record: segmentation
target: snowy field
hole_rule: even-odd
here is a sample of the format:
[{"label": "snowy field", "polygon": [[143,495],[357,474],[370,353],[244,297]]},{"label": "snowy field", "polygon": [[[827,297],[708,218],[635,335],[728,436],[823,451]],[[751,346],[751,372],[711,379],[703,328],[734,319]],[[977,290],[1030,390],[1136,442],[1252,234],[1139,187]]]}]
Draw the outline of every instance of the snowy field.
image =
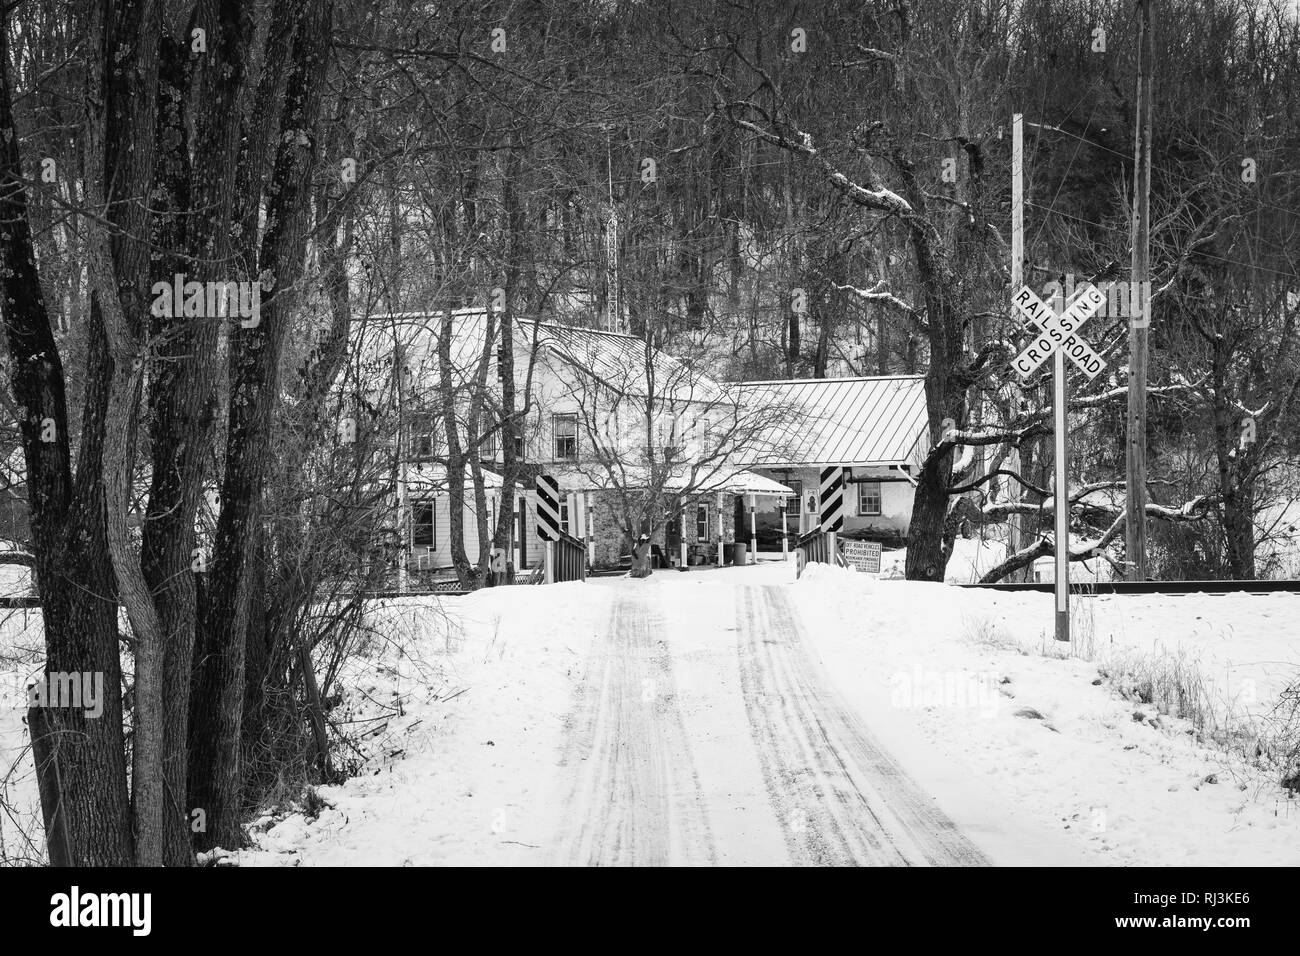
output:
[{"label": "snowy field", "polygon": [[[816,763],[812,737],[768,754],[756,726],[768,717],[749,705],[744,643],[780,645],[793,627],[819,671],[852,713],[992,862],[1107,865],[1300,865],[1300,821],[1275,769],[1258,768],[1243,756],[1243,734],[1277,735],[1277,704],[1300,668],[1292,634],[1300,613],[1300,596],[1207,595],[1075,598],[1075,654],[1051,641],[1051,595],[994,592],[876,578],[817,565],[796,583],[792,564],[767,562],[754,568],[657,573],[644,582],[605,578],[582,584],[494,589],[459,598],[394,600],[374,607],[375,638],[342,679],[345,700],[330,716],[356,738],[358,775],[301,806],[269,809],[250,829],[254,847],[218,857],[225,865],[487,865],[622,860],[590,820],[641,847],[635,859],[716,864],[839,862],[836,851],[803,855],[788,831],[803,823],[774,797],[767,761],[800,752]],[[0,826],[10,858],[21,857],[19,829],[39,834],[22,714],[22,684],[39,665],[39,614],[15,611],[0,634],[0,761],[9,813]],[[1164,678],[1196,689],[1200,735],[1192,734],[1191,704],[1161,697]],[[647,830],[659,825],[644,788],[670,791],[661,809],[672,837],[657,844]],[[763,595],[786,601],[796,616],[786,623],[748,610]],[[623,662],[620,627],[645,645]],[[628,781],[619,777],[618,760],[644,763]],[[1144,701],[1143,675],[1156,678]]]}]

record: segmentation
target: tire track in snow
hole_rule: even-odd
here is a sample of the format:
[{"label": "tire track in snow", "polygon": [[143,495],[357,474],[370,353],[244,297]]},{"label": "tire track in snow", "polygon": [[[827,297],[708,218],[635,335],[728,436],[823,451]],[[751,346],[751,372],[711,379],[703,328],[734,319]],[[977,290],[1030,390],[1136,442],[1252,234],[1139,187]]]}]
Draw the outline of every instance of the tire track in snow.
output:
[{"label": "tire track in snow", "polygon": [[747,587],[737,590],[736,606],[742,692],[770,798],[784,827],[787,847],[795,863],[809,865],[988,865],[988,860],[927,797],[870,734],[862,721],[831,686],[818,659],[806,646],[797,616],[780,587]]},{"label": "tire track in snow", "polygon": [[676,695],[671,658],[662,637],[664,630],[657,591],[638,583],[616,595],[606,634],[594,646],[572,718],[569,743],[562,764],[573,775],[573,786],[565,807],[558,863],[573,865],[682,865],[715,863],[716,853],[693,760]]}]

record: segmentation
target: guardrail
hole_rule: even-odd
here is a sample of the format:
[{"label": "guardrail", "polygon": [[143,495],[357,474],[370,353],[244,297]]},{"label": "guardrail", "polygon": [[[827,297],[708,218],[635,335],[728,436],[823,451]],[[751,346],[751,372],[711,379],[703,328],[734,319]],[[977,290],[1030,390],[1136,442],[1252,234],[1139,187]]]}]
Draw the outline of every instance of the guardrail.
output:
[{"label": "guardrail", "polygon": [[[1078,582],[1070,585],[1071,593],[1089,595],[1169,594],[1178,595],[1201,593],[1218,595],[1233,593],[1263,594],[1285,592],[1300,592],[1300,580],[1250,580],[1246,581],[1221,580],[1211,581]],[[958,585],[964,588],[979,588],[1010,592],[1054,592],[1054,583],[1044,582],[979,583]]]},{"label": "guardrail", "polygon": [[585,581],[587,574],[587,558],[586,547],[582,541],[561,531],[557,540],[546,542],[545,571],[545,583],[558,583],[572,581]]}]

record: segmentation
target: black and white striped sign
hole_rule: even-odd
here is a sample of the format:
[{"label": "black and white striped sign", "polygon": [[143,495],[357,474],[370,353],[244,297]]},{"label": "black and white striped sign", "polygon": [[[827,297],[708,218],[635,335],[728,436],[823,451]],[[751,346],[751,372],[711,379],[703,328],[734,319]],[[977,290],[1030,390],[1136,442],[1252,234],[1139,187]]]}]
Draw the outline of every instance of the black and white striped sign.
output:
[{"label": "black and white striped sign", "polygon": [[560,499],[558,481],[550,475],[540,474],[536,477],[537,511],[537,519],[536,528],[539,538],[545,541],[555,541],[560,539],[561,533],[560,508],[559,503]]},{"label": "black and white striped sign", "polygon": [[844,469],[840,467],[829,467],[821,469],[819,487],[820,517],[820,531],[825,532],[839,531],[843,528],[846,511],[845,480]]}]

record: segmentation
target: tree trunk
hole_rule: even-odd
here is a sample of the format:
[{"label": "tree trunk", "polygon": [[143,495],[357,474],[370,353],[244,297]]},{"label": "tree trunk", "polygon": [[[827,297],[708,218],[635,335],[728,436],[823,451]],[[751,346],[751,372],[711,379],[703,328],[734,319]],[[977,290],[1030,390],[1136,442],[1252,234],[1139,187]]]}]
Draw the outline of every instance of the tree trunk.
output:
[{"label": "tree trunk", "polygon": [[[0,18],[0,129],[9,134],[0,138],[0,215],[7,225],[0,232],[0,282],[6,303],[2,313],[11,362],[11,382],[15,403],[19,406],[37,576],[40,582],[46,651],[45,674],[88,672],[101,675],[106,689],[103,714],[96,719],[70,707],[45,709],[50,731],[57,738],[61,806],[42,806],[47,820],[56,813],[64,819],[73,866],[125,866],[133,859],[122,722],[116,600],[105,539],[100,458],[102,433],[95,413],[84,416],[86,429],[75,487],[71,472],[64,374],[37,273],[9,84],[8,13]],[[107,381],[103,343],[92,326],[88,364],[87,409],[94,409]]]},{"label": "tree trunk", "polygon": [[474,583],[473,570],[466,555],[464,534],[465,470],[465,453],[461,444],[457,411],[454,368],[451,357],[451,344],[455,320],[450,309],[443,312],[438,341],[439,387],[446,447],[446,481],[448,493],[449,521],[449,547],[451,559],[461,588],[470,589]]},{"label": "tree trunk", "polygon": [[189,729],[190,755],[189,808],[205,810],[209,829],[195,840],[201,849],[242,845],[240,749],[245,678],[246,628],[248,619],[250,563],[261,520],[263,486],[272,454],[272,415],[278,401],[281,357],[287,327],[293,315],[294,293],[302,268],[310,181],[317,156],[310,134],[316,127],[329,45],[332,16],[332,0],[305,0],[293,41],[276,157],[268,192],[267,228],[258,262],[264,298],[256,323],[236,330],[231,343],[231,395],[224,475],[214,557],[202,610]]}]

